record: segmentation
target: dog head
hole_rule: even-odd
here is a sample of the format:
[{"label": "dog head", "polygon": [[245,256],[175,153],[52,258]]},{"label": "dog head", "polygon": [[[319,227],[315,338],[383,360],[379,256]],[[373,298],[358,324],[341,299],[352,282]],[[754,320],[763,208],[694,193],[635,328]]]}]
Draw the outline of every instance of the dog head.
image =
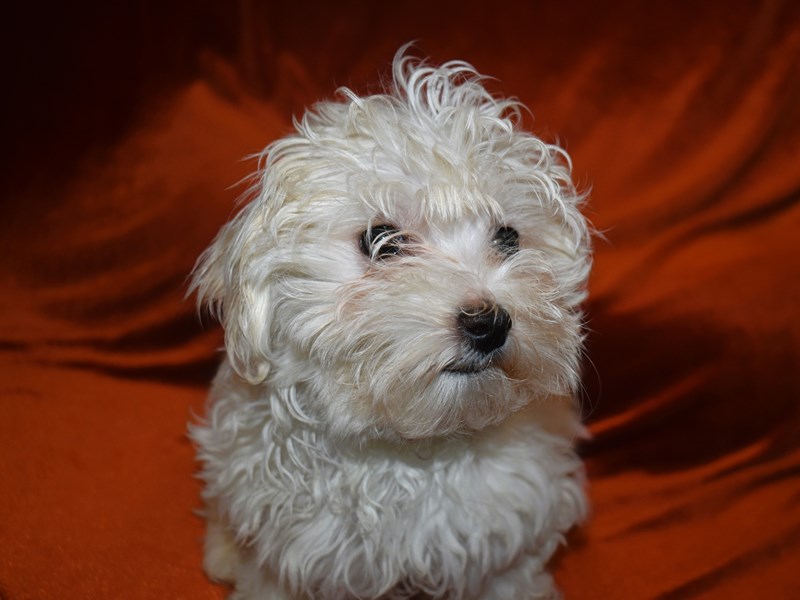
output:
[{"label": "dog head", "polygon": [[432,68],[399,52],[393,64],[394,83],[386,93],[361,97],[344,88],[341,101],[320,103],[295,123],[296,132],[266,148],[252,199],[221,232],[199,260],[192,280],[200,301],[216,309],[224,325],[228,358],[239,375],[253,384],[292,387],[302,399],[302,409],[323,422],[333,435],[417,439],[478,430],[500,421],[529,402],[574,394],[582,339],[579,306],[583,299],[590,264],[587,226],[579,211],[580,198],[571,182],[569,158],[564,151],[519,129],[519,103],[490,96],[473,67],[459,61]]}]

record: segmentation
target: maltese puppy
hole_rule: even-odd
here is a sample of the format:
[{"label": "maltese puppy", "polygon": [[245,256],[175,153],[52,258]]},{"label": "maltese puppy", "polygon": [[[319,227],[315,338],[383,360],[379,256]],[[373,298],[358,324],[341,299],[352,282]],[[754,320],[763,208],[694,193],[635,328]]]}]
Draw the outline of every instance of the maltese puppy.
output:
[{"label": "maltese puppy", "polygon": [[565,151],[520,130],[520,103],[491,96],[473,67],[460,61],[434,67],[406,55],[403,48],[393,62],[393,80],[385,93],[363,96],[342,88],[340,101],[319,103],[295,123],[295,132],[266,148],[249,201],[197,261],[192,284],[201,305],[208,305],[224,326],[227,357],[214,381],[206,419],[190,428],[201,461],[207,524],[204,567],[212,579],[233,583],[235,599],[310,599],[317,600],[426,598],[519,600],[559,596],[545,566],[568,530],[587,514],[582,467],[572,445],[582,432],[575,400],[583,335],[580,310],[590,266],[589,236]]}]

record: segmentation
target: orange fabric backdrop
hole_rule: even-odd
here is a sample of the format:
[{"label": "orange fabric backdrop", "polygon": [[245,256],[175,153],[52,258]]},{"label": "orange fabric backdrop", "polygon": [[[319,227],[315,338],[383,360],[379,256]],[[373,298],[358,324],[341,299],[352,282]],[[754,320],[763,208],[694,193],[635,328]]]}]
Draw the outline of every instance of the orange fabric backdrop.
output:
[{"label": "orange fabric backdrop", "polygon": [[206,581],[200,568],[199,486],[184,424],[202,407],[222,338],[214,325],[200,326],[192,302],[182,300],[192,262],[233,210],[240,188],[230,187],[254,168],[244,157],[289,130],[291,115],[342,84],[369,91],[401,43],[417,38],[419,52],[438,62],[461,57],[497,79],[492,88],[528,104],[535,132],[564,143],[574,159],[576,179],[593,189],[588,215],[600,231],[591,294],[584,414],[595,438],[585,446],[594,516],[556,561],[556,576],[568,598],[800,598],[800,202],[800,10],[794,1],[641,3],[620,1],[606,3],[342,3],[281,7],[243,1],[238,6],[142,2],[134,12],[101,5],[23,16],[6,52],[15,64],[10,73],[8,127],[0,239],[0,598],[221,598],[225,590]]}]

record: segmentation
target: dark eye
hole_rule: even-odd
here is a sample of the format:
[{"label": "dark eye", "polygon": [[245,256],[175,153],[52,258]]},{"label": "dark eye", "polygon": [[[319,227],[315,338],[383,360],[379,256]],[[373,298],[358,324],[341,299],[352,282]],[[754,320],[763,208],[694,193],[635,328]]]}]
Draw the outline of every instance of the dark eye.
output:
[{"label": "dark eye", "polygon": [[360,237],[359,244],[361,251],[367,256],[374,259],[383,259],[402,254],[403,248],[408,242],[407,237],[398,231],[395,227],[385,224],[381,224],[369,228],[362,233]]},{"label": "dark eye", "polygon": [[512,227],[503,226],[498,229],[492,240],[492,244],[498,251],[507,256],[515,254],[519,249],[519,233]]}]

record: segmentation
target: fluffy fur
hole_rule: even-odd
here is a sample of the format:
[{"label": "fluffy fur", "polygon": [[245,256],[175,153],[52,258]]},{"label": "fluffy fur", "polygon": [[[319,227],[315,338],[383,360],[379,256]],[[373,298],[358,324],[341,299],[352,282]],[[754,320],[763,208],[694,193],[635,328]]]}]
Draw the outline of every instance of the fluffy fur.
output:
[{"label": "fluffy fur", "polygon": [[[206,420],[190,428],[203,465],[208,524],[205,567],[211,577],[233,583],[235,599],[435,598],[523,600],[558,595],[545,566],[566,532],[586,515],[582,469],[572,444],[581,431],[574,400],[582,339],[580,308],[590,265],[588,235],[565,151],[519,130],[519,103],[490,96],[473,67],[458,61],[431,68],[400,51],[393,64],[393,82],[386,93],[361,97],[343,88],[341,101],[320,103],[295,124],[296,132],[267,147],[251,199],[200,258],[192,280],[201,304],[209,304],[224,324],[227,356],[214,382]],[[462,315],[491,315],[476,325]],[[475,337],[492,344],[479,349]]]}]

